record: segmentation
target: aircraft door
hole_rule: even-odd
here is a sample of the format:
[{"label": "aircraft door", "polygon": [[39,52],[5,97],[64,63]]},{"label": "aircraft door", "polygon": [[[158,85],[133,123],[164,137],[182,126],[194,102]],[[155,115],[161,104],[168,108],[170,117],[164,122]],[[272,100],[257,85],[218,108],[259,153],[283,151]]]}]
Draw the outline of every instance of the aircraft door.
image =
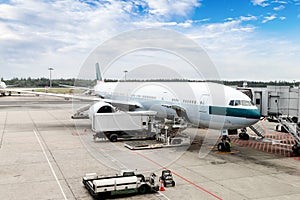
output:
[{"label": "aircraft door", "polygon": [[208,105],[209,99],[209,94],[205,94],[201,96],[199,104],[200,105],[199,108],[200,113],[208,113],[208,106],[205,105]]},{"label": "aircraft door", "polygon": [[208,104],[208,100],[210,95],[209,94],[205,94],[201,96],[203,97],[200,98],[200,105],[207,105]]},{"label": "aircraft door", "polygon": [[269,96],[269,101],[268,112],[269,114],[278,115],[280,113],[279,106],[279,97],[280,96],[276,95],[273,94]]}]

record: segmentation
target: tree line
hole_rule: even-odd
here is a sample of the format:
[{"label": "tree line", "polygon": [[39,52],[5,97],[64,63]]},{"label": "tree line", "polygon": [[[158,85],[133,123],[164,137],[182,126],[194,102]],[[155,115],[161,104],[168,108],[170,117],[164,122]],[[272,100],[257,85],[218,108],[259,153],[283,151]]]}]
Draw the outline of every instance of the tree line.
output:
[{"label": "tree line", "polygon": [[[50,81],[49,78],[33,78],[27,77],[29,78],[13,78],[9,80],[5,80],[1,79],[3,81],[8,85],[14,85],[14,87],[21,87],[38,88],[42,88],[50,85]],[[78,86],[87,87],[91,87],[96,84],[96,80],[88,80],[71,78],[67,79],[61,79],[52,79],[52,87],[59,87],[62,85]],[[271,81],[267,82],[259,81],[247,81],[247,87],[266,87],[267,85],[280,86],[288,86],[299,85],[299,82],[277,81]],[[142,82],[146,81],[157,82],[203,82],[205,81],[198,80],[176,79],[154,79],[148,80],[133,79],[125,81],[129,82]],[[232,81],[228,81],[210,80],[210,82],[214,82],[219,83],[230,86],[235,86],[242,87],[246,81],[243,80]],[[105,79],[106,82],[111,82],[124,81],[126,80]]]},{"label": "tree line", "polygon": [[[50,85],[50,80],[47,78],[32,78],[28,77],[30,78],[13,78],[9,80],[6,80],[0,79],[6,83],[6,85],[12,85],[15,87],[35,88],[42,88],[46,87]],[[96,81],[86,80],[81,80],[73,78],[68,79],[64,79],[60,78],[62,79],[53,79],[51,80],[52,84],[52,87],[60,87],[61,85],[65,85],[74,86],[74,85],[78,86],[89,87],[95,85]]]}]

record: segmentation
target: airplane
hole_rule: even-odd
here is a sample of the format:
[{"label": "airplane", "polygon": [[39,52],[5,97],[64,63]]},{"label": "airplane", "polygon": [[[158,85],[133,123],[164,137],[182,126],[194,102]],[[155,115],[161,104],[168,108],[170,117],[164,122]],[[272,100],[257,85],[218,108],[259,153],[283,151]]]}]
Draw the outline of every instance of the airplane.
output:
[{"label": "airplane", "polygon": [[[8,85],[6,85],[6,84],[4,81],[0,81],[0,93],[2,96],[6,96],[5,92],[6,92]],[[11,96],[11,91],[8,91],[9,96]],[[11,85],[8,86],[11,87]]]},{"label": "airplane", "polygon": [[29,93],[54,96],[93,101],[88,111],[90,120],[95,113],[111,112],[115,111],[115,107],[132,111],[145,110],[151,110],[156,111],[158,116],[162,117],[175,116],[181,117],[189,123],[198,127],[221,130],[222,139],[218,146],[218,150],[223,151],[230,151],[230,145],[228,139],[228,131],[242,129],[258,122],[261,116],[257,107],[253,104],[248,96],[241,92],[233,88],[218,83],[208,82],[128,82],[124,81],[120,82],[104,82],[100,72],[99,64],[96,62],[96,71],[97,83],[94,87],[94,92],[96,96],[87,96],[67,95],[25,91]]},{"label": "airplane", "polygon": [[[229,150],[228,137],[228,131],[235,131],[238,129],[243,129],[252,125],[259,121],[261,115],[258,109],[247,95],[231,87],[216,83],[210,82],[165,82],[161,83],[149,82],[140,83],[124,82],[103,82],[100,72],[98,63],[96,66],[96,75],[98,82],[94,88],[94,93],[104,99],[108,99],[112,102],[99,101],[90,107],[89,114],[90,119],[95,112],[102,112],[108,108],[115,101],[127,103],[129,110],[151,110],[156,111],[159,115],[172,116],[176,115],[183,118],[191,124],[200,127],[221,130],[222,136],[222,141],[218,146],[218,150]],[[241,140],[249,138],[248,134],[244,132],[240,136]],[[165,88],[170,88],[174,90],[184,90],[178,95],[176,91],[172,92]],[[186,95],[188,89],[194,95]],[[181,86],[185,83],[185,87]]]}]

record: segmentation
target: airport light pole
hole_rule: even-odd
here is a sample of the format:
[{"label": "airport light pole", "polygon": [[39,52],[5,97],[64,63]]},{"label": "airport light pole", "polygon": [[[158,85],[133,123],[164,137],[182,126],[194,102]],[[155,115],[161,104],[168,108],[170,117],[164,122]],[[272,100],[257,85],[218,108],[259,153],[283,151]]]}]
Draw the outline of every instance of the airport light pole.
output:
[{"label": "airport light pole", "polygon": [[48,67],[48,69],[50,73],[50,77],[49,82],[50,82],[49,86],[51,89],[52,85],[52,72],[54,69],[50,67],[49,69]]},{"label": "airport light pole", "polygon": [[126,70],[124,70],[125,75],[124,78],[125,82],[126,80],[126,75],[128,71]]}]

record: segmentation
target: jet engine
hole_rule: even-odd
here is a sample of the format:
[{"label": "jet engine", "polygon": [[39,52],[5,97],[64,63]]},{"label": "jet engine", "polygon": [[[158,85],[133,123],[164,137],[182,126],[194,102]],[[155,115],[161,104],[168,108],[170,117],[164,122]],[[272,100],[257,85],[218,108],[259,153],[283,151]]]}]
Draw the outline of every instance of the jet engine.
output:
[{"label": "jet engine", "polygon": [[89,118],[92,119],[92,116],[96,113],[111,113],[115,112],[115,109],[111,104],[103,102],[98,102],[94,104],[89,108]]}]

